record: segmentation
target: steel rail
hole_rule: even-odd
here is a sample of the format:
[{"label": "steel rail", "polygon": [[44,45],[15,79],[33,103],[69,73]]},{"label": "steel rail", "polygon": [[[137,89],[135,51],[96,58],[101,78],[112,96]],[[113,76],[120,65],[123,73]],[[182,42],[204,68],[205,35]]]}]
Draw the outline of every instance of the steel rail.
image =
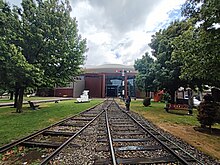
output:
[{"label": "steel rail", "polygon": [[180,156],[174,151],[163,142],[160,140],[153,134],[148,130],[140,123],[134,118],[129,114],[125,112],[131,119],[139,125],[142,129],[148,133],[155,139],[164,147],[165,147],[165,149],[169,151],[171,153],[182,163],[186,165],[190,165],[189,164],[185,159]]},{"label": "steel rail", "polygon": [[46,164],[58,154],[59,154],[62,149],[66,146],[77,136],[91,124],[92,124],[92,122],[96,120],[105,110],[102,110],[101,112],[88,123],[82,128],[78,131],[72,136],[67,140],[59,147],[54,151],[46,158],[40,163],[40,165],[44,165]]},{"label": "steel rail", "polygon": [[[171,143],[172,143],[172,145],[176,146],[176,147],[186,154],[191,158],[193,159],[198,163],[202,165],[206,165],[199,160],[192,156],[191,154],[187,152],[182,148],[172,141],[171,141],[166,137],[164,135],[160,134],[161,138],[162,137]],[[148,127],[156,132],[157,132],[155,129],[144,121],[143,121]]]},{"label": "steel rail", "polygon": [[111,155],[112,157],[112,161],[113,165],[116,165],[117,164],[116,161],[114,149],[113,144],[113,140],[112,140],[110,128],[108,120],[108,113],[107,115],[108,111],[107,113],[108,110],[105,110],[105,115],[106,125],[108,136],[110,148]]},{"label": "steel rail", "polygon": [[125,113],[136,123],[145,131],[149,134],[162,145],[165,149],[171,153],[173,153],[171,154],[177,158],[177,160],[179,160],[182,164],[186,165],[190,165],[185,159],[178,155],[176,155],[178,154],[174,151],[163,142],[159,139],[153,134],[148,130],[139,122],[132,116],[127,112],[124,110],[115,102],[119,109],[123,111]]},{"label": "steel rail", "polygon": [[54,126],[61,124],[61,123],[66,121],[72,118],[76,117],[76,116],[86,112],[92,109],[93,109],[99,105],[105,102],[107,100],[102,101],[104,102],[99,103],[94,106],[83,111],[72,116],[62,120],[45,128],[38,131],[25,137],[15,141],[2,146],[1,148],[0,146],[0,153],[2,153],[14,147],[15,146],[20,144],[23,143],[23,142],[33,138],[33,137],[38,136],[38,135],[43,133],[46,130]]}]

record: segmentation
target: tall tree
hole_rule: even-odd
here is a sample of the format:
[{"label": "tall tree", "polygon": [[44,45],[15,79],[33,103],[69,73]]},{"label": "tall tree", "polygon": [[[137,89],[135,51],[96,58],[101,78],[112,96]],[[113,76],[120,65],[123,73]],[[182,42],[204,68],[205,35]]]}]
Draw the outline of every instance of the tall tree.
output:
[{"label": "tall tree", "polygon": [[138,75],[136,77],[136,82],[137,86],[140,90],[145,92],[147,97],[148,90],[149,91],[155,91],[158,85],[155,78],[155,66],[154,59],[151,57],[150,57],[148,53],[145,53],[145,55],[143,55],[141,59],[139,59],[135,60],[134,68],[137,70],[138,70]]},{"label": "tall tree", "polygon": [[204,83],[209,85],[216,86],[220,87],[220,55],[219,57],[220,51],[219,49],[220,45],[220,28],[216,26],[220,26],[220,4],[218,0],[187,0],[182,9],[184,15],[192,22],[192,26],[176,39],[174,43],[176,49],[173,54],[174,58],[178,58],[183,60],[183,64],[181,77],[189,79],[195,78],[199,79]]},{"label": "tall tree", "polygon": [[17,34],[16,29],[18,29],[20,25],[19,23],[18,16],[16,13],[11,10],[9,5],[1,0],[0,3],[0,11],[1,9],[0,16],[1,19],[0,24],[1,24],[0,29],[0,50],[1,54],[0,59],[0,84],[1,88],[5,88],[6,89],[11,90],[14,88],[15,84],[26,79],[30,79],[30,75],[32,75],[34,81],[34,76],[37,72],[34,68],[33,73],[29,73],[31,68],[32,70],[34,67],[27,63],[26,59],[24,57],[21,53],[21,49],[11,42],[17,39]]},{"label": "tall tree", "polygon": [[9,24],[7,24],[10,19],[11,18],[12,18],[10,7],[9,5],[2,0],[0,0],[0,86],[3,90],[5,88],[6,84],[4,78],[6,75],[4,71],[7,70],[6,66],[7,62],[6,61],[7,57],[7,53],[4,51],[3,50],[7,47],[6,38],[10,37],[9,36],[8,27]]},{"label": "tall tree", "polygon": [[[18,102],[17,111],[21,112],[24,90],[26,87],[37,86],[53,86],[56,84],[61,84],[68,81],[78,74],[80,70],[80,66],[84,61],[84,54],[86,51],[86,43],[85,39],[81,39],[81,37],[78,33],[76,19],[70,16],[71,8],[69,1],[51,0],[46,1],[40,0],[35,1],[33,0],[23,0],[21,4],[21,8],[17,7],[13,7],[13,16],[19,25],[15,26],[11,26],[11,30],[17,34],[15,38],[8,40],[11,45],[14,45],[14,52],[16,52],[25,64],[18,63],[24,66],[22,71],[17,73],[17,75],[12,75],[13,78],[20,77],[20,79],[15,79],[15,86],[18,92]],[[21,76],[25,74],[25,78]]]},{"label": "tall tree", "polygon": [[180,72],[182,64],[181,60],[171,60],[172,58],[172,53],[174,49],[173,44],[174,43],[172,43],[175,38],[176,37],[180,35],[188,28],[188,24],[184,23],[186,22],[174,21],[176,22],[171,23],[169,27],[165,29],[161,30],[154,35],[152,37],[151,43],[149,44],[152,49],[152,54],[156,59],[155,64],[156,62],[156,69],[155,67],[156,75],[156,79],[158,83],[159,81],[159,88],[162,89],[164,88],[168,90],[171,95],[171,99],[172,103],[174,101],[175,91],[181,86],[186,86],[187,84],[186,80],[181,80],[179,76],[180,76]]}]

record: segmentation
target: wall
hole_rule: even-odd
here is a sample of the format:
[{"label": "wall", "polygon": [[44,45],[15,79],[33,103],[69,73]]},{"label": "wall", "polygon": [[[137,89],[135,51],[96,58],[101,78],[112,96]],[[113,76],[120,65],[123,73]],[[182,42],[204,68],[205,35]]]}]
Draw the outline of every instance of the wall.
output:
[{"label": "wall", "polygon": [[62,97],[66,95],[66,97],[73,97],[73,88],[55,88],[55,97]]},{"label": "wall", "polygon": [[80,96],[85,88],[85,82],[84,77],[83,79],[77,80],[75,80],[74,85],[74,92],[73,97],[76,98],[80,97]]},{"label": "wall", "polygon": [[86,75],[85,78],[85,90],[89,90],[89,96],[92,97],[101,98],[102,96],[102,77],[101,75],[97,75],[93,74],[94,75]]}]

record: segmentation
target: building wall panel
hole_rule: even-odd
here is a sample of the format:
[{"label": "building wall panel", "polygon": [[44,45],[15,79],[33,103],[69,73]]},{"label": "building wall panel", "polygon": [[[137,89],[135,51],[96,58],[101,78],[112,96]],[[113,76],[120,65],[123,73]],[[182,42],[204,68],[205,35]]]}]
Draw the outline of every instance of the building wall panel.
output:
[{"label": "building wall panel", "polygon": [[69,97],[73,97],[73,88],[56,88],[55,91],[55,97],[63,97],[64,96]]},{"label": "building wall panel", "polygon": [[73,97],[77,98],[80,97],[80,96],[85,88],[85,80],[83,79],[81,80],[75,80],[74,85],[74,93]]},{"label": "building wall panel", "polygon": [[85,89],[88,90],[89,90],[89,96],[92,97],[101,98],[102,96],[102,77],[98,75],[94,76],[96,75],[93,76],[89,75],[91,76],[86,76],[85,79]]}]

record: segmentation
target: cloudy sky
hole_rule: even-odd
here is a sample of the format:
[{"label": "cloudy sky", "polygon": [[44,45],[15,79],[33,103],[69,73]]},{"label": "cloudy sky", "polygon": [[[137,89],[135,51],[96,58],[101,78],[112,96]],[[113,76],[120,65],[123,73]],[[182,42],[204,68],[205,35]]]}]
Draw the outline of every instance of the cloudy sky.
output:
[{"label": "cloudy sky", "polygon": [[[89,50],[86,54],[87,58],[85,62],[85,67],[88,67],[92,65],[111,64],[116,64],[133,65],[135,60],[142,57],[143,53],[151,51],[148,45],[150,43],[151,37],[158,30],[167,26],[171,21],[180,17],[180,8],[185,0],[70,0],[73,11],[72,12],[72,17],[77,17],[79,32],[82,36],[82,37],[87,39],[87,45]],[[19,0],[8,0],[10,4],[18,4]]]}]

